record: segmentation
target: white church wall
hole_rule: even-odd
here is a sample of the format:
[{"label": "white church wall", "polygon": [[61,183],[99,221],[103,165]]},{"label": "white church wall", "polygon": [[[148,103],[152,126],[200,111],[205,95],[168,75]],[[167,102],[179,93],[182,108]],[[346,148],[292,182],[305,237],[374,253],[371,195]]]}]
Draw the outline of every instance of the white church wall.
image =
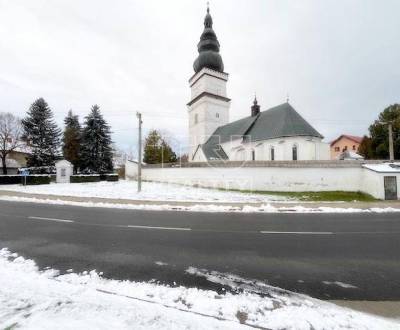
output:
[{"label": "white church wall", "polygon": [[329,144],[322,142],[319,138],[303,137],[286,137],[261,141],[257,141],[245,143],[241,143],[241,139],[237,139],[225,143],[221,145],[231,160],[246,160],[251,161],[253,156],[252,152],[254,149],[255,155],[255,160],[262,161],[266,161],[271,160],[271,149],[274,148],[274,160],[279,161],[285,161],[292,160],[292,150],[293,146],[297,146],[297,160],[330,160],[330,153]]},{"label": "white church wall", "polygon": [[142,177],[146,180],[195,186],[229,189],[255,190],[266,191],[295,191],[299,192],[304,191],[363,191],[370,193],[374,185],[368,186],[363,183],[364,179],[364,173],[362,168],[358,167],[259,167],[216,167],[207,166],[203,167],[171,168],[144,168]]}]

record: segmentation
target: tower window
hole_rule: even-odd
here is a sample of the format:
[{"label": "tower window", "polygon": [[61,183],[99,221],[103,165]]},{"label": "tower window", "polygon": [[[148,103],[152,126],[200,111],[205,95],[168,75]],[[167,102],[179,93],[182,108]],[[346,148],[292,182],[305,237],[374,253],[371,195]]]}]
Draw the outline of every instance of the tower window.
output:
[{"label": "tower window", "polygon": [[194,119],[194,123],[197,124],[198,122],[198,114],[195,114]]},{"label": "tower window", "polygon": [[255,150],[252,150],[252,161],[255,161]]},{"label": "tower window", "polygon": [[216,113],[216,118],[219,118],[219,113]]},{"label": "tower window", "polygon": [[275,160],[275,156],[274,147],[271,147],[270,152],[270,157],[271,161],[274,161]]}]

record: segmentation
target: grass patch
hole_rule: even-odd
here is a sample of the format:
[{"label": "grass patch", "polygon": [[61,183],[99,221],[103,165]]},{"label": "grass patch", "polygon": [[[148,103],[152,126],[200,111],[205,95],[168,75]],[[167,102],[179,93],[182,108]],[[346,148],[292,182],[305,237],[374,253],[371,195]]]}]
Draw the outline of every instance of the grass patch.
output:
[{"label": "grass patch", "polygon": [[[368,194],[361,192],[332,191],[314,192],[282,192],[262,191],[240,190],[232,190],[238,192],[258,194],[268,195],[272,195],[284,197],[301,201],[336,201],[353,202],[351,201],[368,202],[377,201],[375,198]],[[224,188],[220,190],[225,190]]]}]

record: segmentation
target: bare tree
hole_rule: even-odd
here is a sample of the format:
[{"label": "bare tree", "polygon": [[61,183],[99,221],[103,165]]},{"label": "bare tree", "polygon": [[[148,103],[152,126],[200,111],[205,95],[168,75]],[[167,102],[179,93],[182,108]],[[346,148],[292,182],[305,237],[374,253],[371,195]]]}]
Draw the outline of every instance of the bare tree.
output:
[{"label": "bare tree", "polygon": [[0,157],[2,162],[3,174],[7,174],[7,168],[6,159],[9,154],[21,146],[21,138],[23,130],[22,128],[21,121],[19,118],[10,113],[0,113]]}]

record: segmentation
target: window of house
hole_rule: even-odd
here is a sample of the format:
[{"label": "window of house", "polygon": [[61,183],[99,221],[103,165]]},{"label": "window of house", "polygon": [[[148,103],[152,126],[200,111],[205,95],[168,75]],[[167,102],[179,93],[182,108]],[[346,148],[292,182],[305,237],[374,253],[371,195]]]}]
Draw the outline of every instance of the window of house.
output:
[{"label": "window of house", "polygon": [[340,152],[340,146],[339,148],[338,146],[334,148],[335,152]]},{"label": "window of house", "polygon": [[356,150],[356,146],[354,144],[352,148],[354,150]]},{"label": "window of house", "polygon": [[275,154],[274,147],[271,147],[270,152],[270,158],[273,162],[275,159]]},{"label": "window of house", "polygon": [[194,119],[194,123],[197,124],[198,122],[198,114],[195,114]]},{"label": "window of house", "polygon": [[343,153],[344,152],[348,150],[348,147],[346,145],[343,149]]},{"label": "window of house", "polygon": [[67,169],[63,168],[61,170],[61,177],[65,177],[66,175],[66,170]]},{"label": "window of house", "polygon": [[297,145],[294,145],[292,148],[292,158],[294,161],[298,160],[298,150]]}]

